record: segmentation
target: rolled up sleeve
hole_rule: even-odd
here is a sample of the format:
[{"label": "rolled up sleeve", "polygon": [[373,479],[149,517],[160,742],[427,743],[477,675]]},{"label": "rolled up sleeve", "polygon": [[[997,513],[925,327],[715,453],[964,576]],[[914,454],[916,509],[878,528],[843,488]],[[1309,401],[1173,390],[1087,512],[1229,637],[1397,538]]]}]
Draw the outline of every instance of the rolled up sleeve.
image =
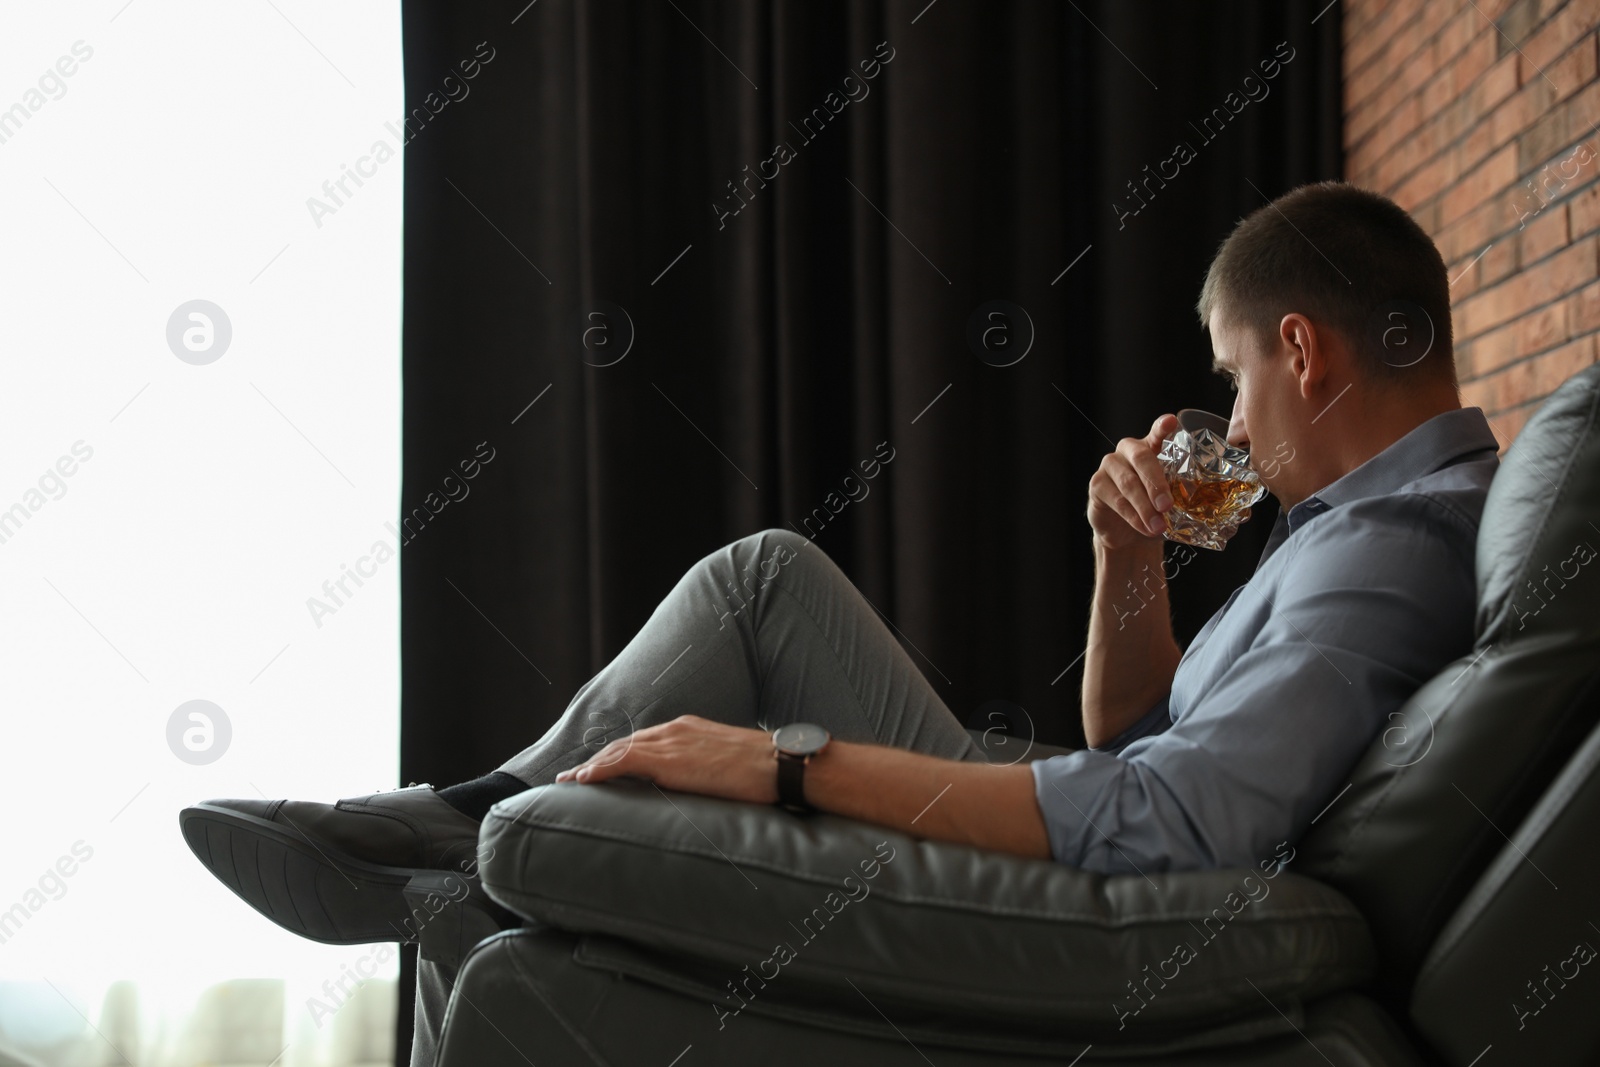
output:
[{"label": "rolled up sleeve", "polygon": [[[1385,723],[1423,682],[1471,645],[1474,589],[1472,554],[1475,527],[1424,495],[1417,494],[1353,502],[1318,517],[1282,547],[1280,566],[1259,572],[1230,605],[1225,623],[1211,632],[1205,655],[1185,658],[1168,699],[1104,747],[1033,762],[1035,791],[1056,861],[1098,872],[1131,873],[1252,865],[1272,855],[1276,844],[1297,839],[1347,781],[1347,774]],[[1178,710],[1165,730],[1156,715]]]},{"label": "rolled up sleeve", "polygon": [[1169,728],[1172,723],[1170,709],[1170,690],[1152,708],[1131,725],[1115,737],[1101,745],[1090,747],[1093,751],[1115,756],[1122,752],[1133,741],[1158,734]]}]

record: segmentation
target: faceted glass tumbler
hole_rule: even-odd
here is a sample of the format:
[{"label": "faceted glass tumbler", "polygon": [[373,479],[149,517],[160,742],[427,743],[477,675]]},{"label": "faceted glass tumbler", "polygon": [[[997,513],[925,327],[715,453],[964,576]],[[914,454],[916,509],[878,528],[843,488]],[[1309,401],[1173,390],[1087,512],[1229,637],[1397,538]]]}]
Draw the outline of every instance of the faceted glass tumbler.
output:
[{"label": "faceted glass tumbler", "polygon": [[1267,493],[1257,473],[1249,466],[1249,452],[1227,444],[1228,419],[1196,409],[1183,409],[1177,413],[1181,427],[1161,445],[1159,457],[1171,491],[1173,506],[1166,514],[1166,540],[1222,551],[1229,536],[1251,516],[1251,506]]}]

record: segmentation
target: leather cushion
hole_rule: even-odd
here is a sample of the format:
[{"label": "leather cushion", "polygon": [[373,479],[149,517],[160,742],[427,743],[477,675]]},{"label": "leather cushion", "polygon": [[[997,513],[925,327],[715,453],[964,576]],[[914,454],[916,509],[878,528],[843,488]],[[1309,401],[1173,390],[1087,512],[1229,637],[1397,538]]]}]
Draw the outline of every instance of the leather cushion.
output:
[{"label": "leather cushion", "polygon": [[528,1067],[593,1067],[597,1064],[762,1067],[886,1067],[892,1065],[954,1067],[1084,1067],[1113,1058],[1144,1067],[1412,1067],[1422,1064],[1391,1019],[1367,999],[1346,992],[1324,998],[1301,1013],[1288,1006],[1285,1017],[1262,1002],[1260,1016],[1245,1025],[1197,1029],[1182,1049],[1075,1040],[1031,1041],[996,1021],[958,1034],[947,1020],[886,1019],[858,996],[859,1011],[803,1014],[765,1010],[761,998],[733,1020],[718,1020],[705,1006],[715,992],[616,977],[613,971],[588,966],[595,935],[574,935],[537,924],[491,937],[476,948],[461,971],[441,1039],[438,1067]]},{"label": "leather cushion", "polygon": [[1486,500],[1477,547],[1479,647],[1531,633],[1585,632],[1592,638],[1600,628],[1592,607],[1599,580],[1593,575],[1600,534],[1600,365],[1573,376],[1544,403],[1506,452]]},{"label": "leather cushion", "polygon": [[1403,1006],[1416,968],[1438,932],[1506,840],[1502,835],[1522,819],[1596,723],[1596,704],[1586,696],[1600,662],[1600,615],[1593,606],[1600,591],[1600,559],[1581,563],[1600,547],[1600,367],[1592,367],[1567,381],[1533,416],[1502,460],[1481,518],[1478,551],[1480,632],[1474,650],[1424,684],[1398,712],[1351,774],[1351,782],[1300,843],[1300,871],[1336,887],[1368,918],[1381,952],[1379,992],[1395,1006]]},{"label": "leather cushion", "polygon": [[[1598,729],[1586,741],[1505,846],[1442,932],[1419,970],[1410,1012],[1418,1030],[1452,1063],[1470,1063],[1491,1045],[1517,1062],[1559,1067],[1600,1062],[1600,1023],[1593,1012],[1600,971],[1600,914],[1593,906],[1600,893],[1600,853],[1594,846],[1594,827],[1600,823],[1600,733]],[[1600,703],[1600,685],[1591,698]]]},{"label": "leather cushion", "polygon": [[1155,1037],[1165,1029],[1260,1014],[1264,997],[1281,1006],[1360,983],[1372,971],[1374,953],[1364,920],[1338,892],[1289,872],[1236,870],[1114,877],[958,845],[923,841],[873,825],[824,814],[801,818],[775,808],[662,791],[643,781],[615,780],[598,785],[559,784],[537,788],[495,805],[482,828],[482,883],[492,898],[521,915],[569,931],[610,935],[656,951],[722,966],[729,1011],[743,1003],[735,994],[830,996],[858,1007],[863,994],[884,1011],[904,1005],[1088,1035]]}]

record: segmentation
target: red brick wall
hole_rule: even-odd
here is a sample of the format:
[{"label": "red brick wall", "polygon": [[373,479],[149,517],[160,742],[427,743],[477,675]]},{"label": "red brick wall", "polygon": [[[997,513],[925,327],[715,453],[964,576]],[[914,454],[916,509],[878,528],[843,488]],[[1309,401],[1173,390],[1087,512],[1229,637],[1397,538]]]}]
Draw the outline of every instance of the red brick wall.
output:
[{"label": "red brick wall", "polygon": [[1436,242],[1450,270],[1457,370],[1464,404],[1483,407],[1504,447],[1557,384],[1596,360],[1600,326],[1600,182],[1600,82],[1597,78],[1598,0],[1348,0],[1343,4],[1346,180],[1386,194],[1411,213]]}]

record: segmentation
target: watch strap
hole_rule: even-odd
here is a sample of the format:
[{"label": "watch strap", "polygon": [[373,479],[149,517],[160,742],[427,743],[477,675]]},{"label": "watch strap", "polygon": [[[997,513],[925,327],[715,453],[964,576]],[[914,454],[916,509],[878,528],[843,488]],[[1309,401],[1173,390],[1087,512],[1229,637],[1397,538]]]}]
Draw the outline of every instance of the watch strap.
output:
[{"label": "watch strap", "polygon": [[804,772],[809,758],[789,755],[782,752],[777,752],[777,778],[779,803],[790,810],[797,812],[810,812],[815,810],[805,799],[803,784]]}]

